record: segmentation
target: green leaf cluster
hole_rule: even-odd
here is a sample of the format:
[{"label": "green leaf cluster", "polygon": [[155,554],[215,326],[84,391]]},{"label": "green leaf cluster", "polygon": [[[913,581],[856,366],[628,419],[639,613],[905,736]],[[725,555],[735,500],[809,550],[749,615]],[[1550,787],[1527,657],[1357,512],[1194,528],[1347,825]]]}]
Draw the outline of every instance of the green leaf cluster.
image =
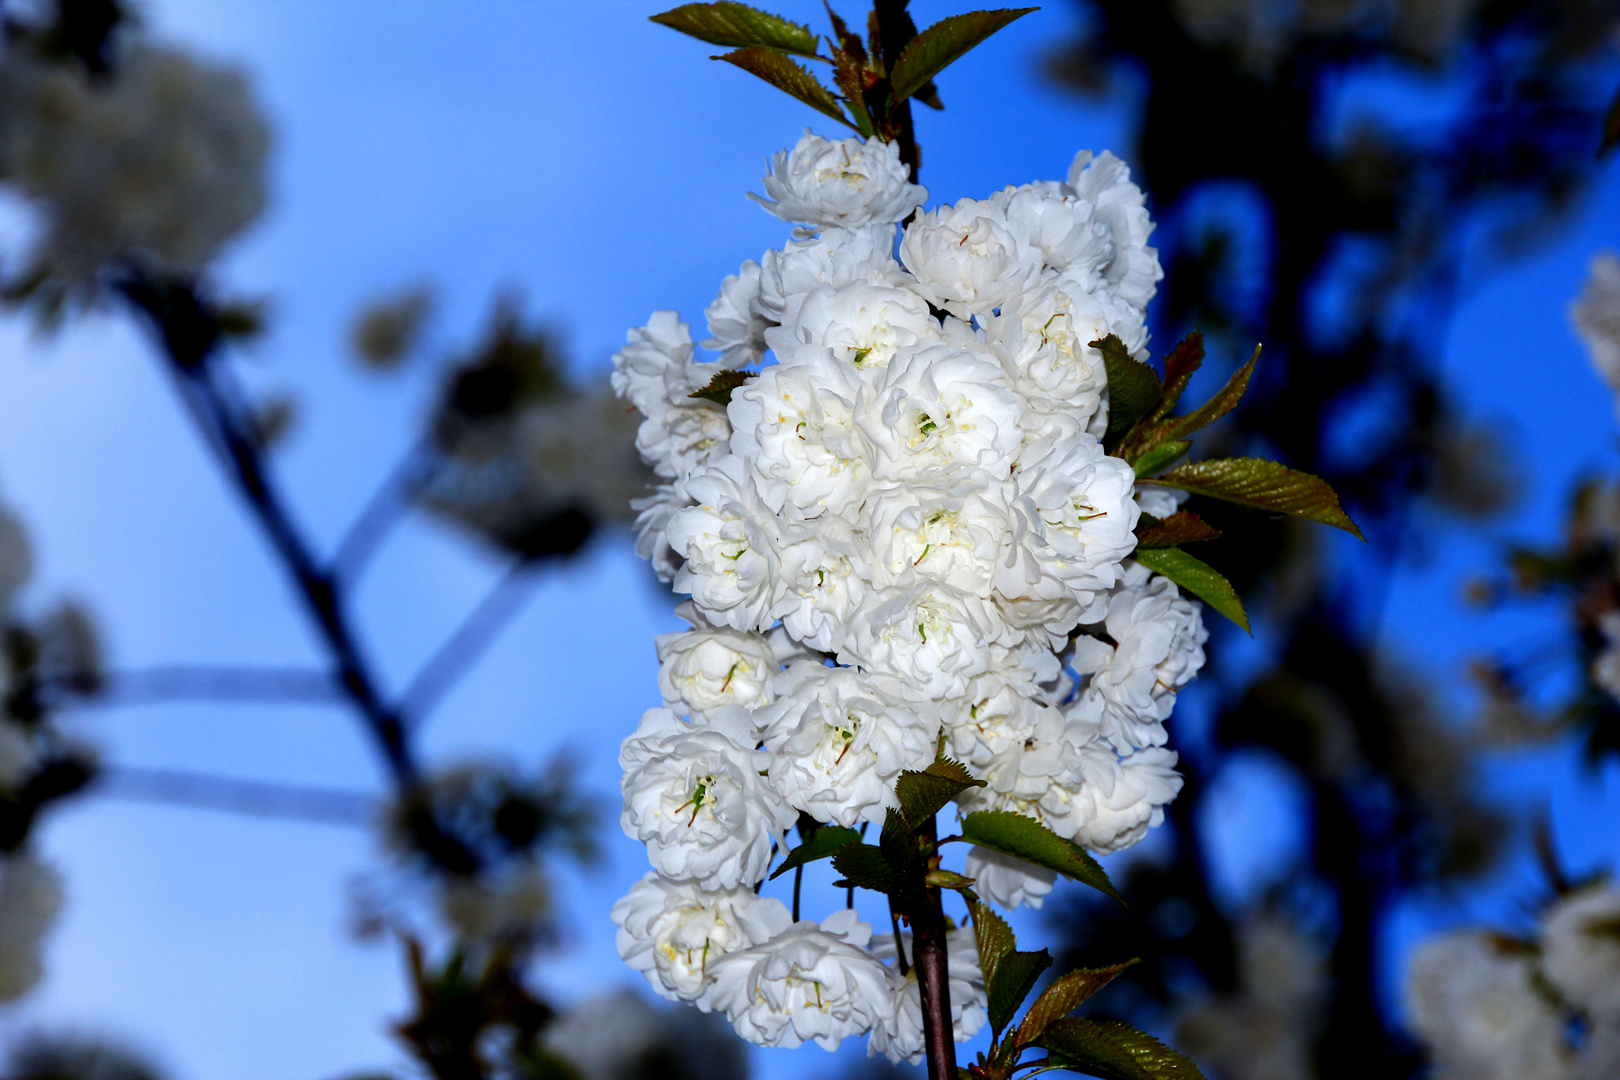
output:
[{"label": "green leaf cluster", "polygon": [[[940,72],[998,30],[1035,8],[978,11],[948,17],[920,32],[906,9],[906,0],[880,0],[869,16],[865,39],[828,7],[831,32],[821,38],[808,27],[741,3],[723,0],[707,3],[688,3],[654,16],[651,20],[701,40],[733,50],[713,58],[736,65],[864,136],[895,142],[909,127],[909,102],[914,99],[938,110],[943,107],[933,82]],[[833,86],[825,85],[800,60],[830,64]]]},{"label": "green leaf cluster", "polygon": [[[1259,348],[1213,397],[1188,413],[1173,415],[1191,379],[1206,356],[1201,334],[1196,330],[1180,342],[1163,361],[1163,377],[1152,367],[1134,358],[1116,335],[1089,343],[1103,355],[1109,387],[1109,421],[1104,443],[1109,453],[1131,463],[1140,483],[1174,488],[1260,510],[1293,516],[1337,527],[1363,539],[1357,526],[1341,507],[1335,491],[1322,479],[1261,458],[1212,459],[1179,464],[1191,448],[1190,436],[1229,413],[1245,395],[1261,352]],[[1250,625],[1240,598],[1222,573],[1182,549],[1182,545],[1221,535],[1193,512],[1181,511],[1162,521],[1145,515],[1138,526],[1136,559],[1207,603],[1247,631]]]},{"label": "green leaf cluster", "polygon": [[[1070,1017],[1074,1010],[1138,961],[1134,959],[1105,967],[1072,971],[1051,980],[1013,1027],[1012,1020],[1052,961],[1048,951],[1019,952],[1014,934],[1005,920],[980,902],[968,901],[986,987],[992,1042],[966,1074],[984,1080],[1009,1080],[1016,1071],[1058,1069],[1115,1080],[1203,1080],[1199,1071],[1188,1059],[1128,1025]],[[1023,1060],[1028,1052],[1045,1050],[1044,1058]]]}]

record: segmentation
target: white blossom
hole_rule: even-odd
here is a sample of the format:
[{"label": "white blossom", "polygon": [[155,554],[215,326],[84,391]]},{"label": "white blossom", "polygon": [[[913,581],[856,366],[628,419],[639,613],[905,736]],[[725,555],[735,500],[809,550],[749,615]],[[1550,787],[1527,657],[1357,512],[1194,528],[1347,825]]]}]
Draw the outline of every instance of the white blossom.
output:
[{"label": "white blossom", "polygon": [[764,504],[777,514],[789,503],[806,519],[828,512],[840,515],[861,501],[870,482],[872,452],[856,421],[857,409],[870,393],[853,370],[824,349],[810,348],[792,361],[768,367],[755,379],[733,392],[728,411],[734,430],[734,454],[748,462]]},{"label": "white blossom", "polygon": [[891,225],[904,219],[928,197],[926,189],[910,182],[909,168],[900,161],[898,143],[852,137],[839,140],[826,140],[807,131],[793,150],[775,154],[771,173],[762,179],[769,198],[751,197],[786,222],[801,222],[820,228],[852,228],[874,223]]},{"label": "white blossom", "polygon": [[1592,674],[1594,681],[1614,699],[1620,702],[1620,610],[1610,610],[1598,616],[1598,628],[1605,644],[1593,661]]},{"label": "white blossom", "polygon": [[766,347],[764,333],[773,323],[761,313],[758,304],[761,285],[761,268],[758,262],[748,260],[742,264],[738,274],[725,277],[716,299],[705,312],[711,336],[703,342],[704,347],[721,351],[721,365],[728,368],[741,368],[760,361]]},{"label": "white blossom", "polygon": [[755,715],[770,753],[769,779],[793,806],[820,821],[850,827],[861,821],[883,823],[886,808],[899,806],[893,786],[902,769],[922,770],[933,760],[938,721],[925,718],[903,695],[902,688],[880,677],[864,675],[850,668],[830,668],[811,660],[800,660],[780,676],[775,685],[776,702]]},{"label": "white blossom", "polygon": [[635,733],[623,743],[620,756],[624,802],[621,825],[628,836],[646,843],[650,860],[659,872],[676,880],[693,880],[706,889],[728,889],[762,880],[771,858],[773,842],[778,844],[797,817],[792,809],[760,776],[767,761],[756,745],[747,710],[723,707],[701,725],[684,722],[667,709],[649,709]]},{"label": "white blossom", "polygon": [[1094,815],[1074,833],[1072,838],[1082,846],[1100,854],[1107,854],[1133,846],[1144,838],[1148,830],[1164,822],[1164,808],[1180,791],[1184,780],[1175,770],[1178,754],[1162,746],[1150,746],[1127,756],[1119,762],[1119,776],[1115,779],[1112,792],[1103,792],[1100,785],[1093,785]]},{"label": "white blossom", "polygon": [[790,345],[799,341],[792,333],[801,304],[820,286],[838,289],[853,285],[874,285],[909,286],[910,280],[892,254],[894,227],[885,225],[853,230],[833,230],[821,236],[792,241],[783,248],[767,251],[761,259],[759,294],[751,309],[768,324],[765,334],[767,345],[778,339],[777,325],[789,325],[787,341]]},{"label": "white blossom", "polygon": [[935,306],[964,318],[970,315],[985,315],[1017,299],[1036,279],[1043,266],[1043,255],[1024,229],[1008,221],[1005,210],[994,201],[963,198],[952,206],[942,206],[917,216],[906,230],[900,246],[900,259],[915,278],[918,292]]},{"label": "white blossom", "polygon": [[1613,391],[1620,392],[1620,257],[1611,251],[1592,257],[1587,281],[1579,298],[1571,305],[1570,314],[1576,329],[1586,346],[1594,366]]},{"label": "white blossom", "polygon": [[809,921],[797,922],[762,945],[727,954],[711,965],[714,984],[711,1000],[715,1009],[723,1011],[741,1037],[760,1045],[792,1048],[811,1040],[831,1051],[845,1038],[868,1032],[876,1025],[892,1019],[894,1007],[885,967],[866,950],[872,927],[859,921],[854,910],[839,910],[818,925]]},{"label": "white blossom", "polygon": [[1118,751],[1125,754],[1138,747],[1163,745],[1166,739],[1163,724],[1174,704],[1176,692],[1196,675],[1204,663],[1203,645],[1209,635],[1201,620],[1201,604],[1181,598],[1176,584],[1133,561],[1110,597],[1103,627],[1113,646],[1098,637],[1082,636],[1076,640],[1072,665],[1077,672],[1090,677],[1085,693],[1098,699],[1103,737]]},{"label": "white blossom", "polygon": [[765,630],[777,617],[778,596],[786,580],[793,580],[795,567],[808,560],[810,551],[790,549],[776,516],[770,514],[746,474],[742,459],[728,456],[690,479],[686,489],[693,504],[676,511],[669,520],[667,532],[669,547],[684,560],[674,577],[676,591],[690,593],[696,606],[711,622],[741,630]]},{"label": "white blossom", "polygon": [[996,480],[1009,477],[1024,438],[1020,426],[1025,404],[1007,383],[1006,374],[989,354],[941,345],[907,350],[891,361],[857,420],[874,450],[873,474],[877,479],[912,482],[926,471],[956,467],[974,470]]},{"label": "white blossom", "polygon": [[613,906],[610,917],[618,928],[617,947],[622,960],[645,975],[655,991],[665,998],[690,1002],[709,1012],[713,965],[721,956],[765,942],[788,928],[792,918],[780,900],[756,895],[751,887],[707,891],[690,882],[675,882],[654,872],[647,875]]},{"label": "white blossom", "polygon": [[636,447],[658,475],[676,481],[700,467],[723,457],[729,449],[730,425],[724,409],[708,399],[690,397],[708,384],[724,365],[696,362],[689,327],[672,311],[655,311],[647,326],[629,331],[625,348],[613,356],[612,388],[644,415],[636,437]]},{"label": "white blossom", "polygon": [[802,345],[824,346],[837,362],[868,374],[885,368],[900,350],[921,344],[944,343],[944,333],[925,302],[912,291],[892,284],[859,281],[839,287],[822,283],[796,299],[792,321],[769,335],[779,358],[785,360]]},{"label": "white blossom", "polygon": [[1563,996],[1603,1025],[1620,1026],[1620,891],[1605,883],[1593,885],[1564,899],[1544,916],[1541,930],[1542,970]]},{"label": "white blossom", "polygon": [[761,634],[740,632],[711,625],[689,600],[678,607],[675,613],[690,623],[692,630],[656,636],[655,645],[660,664],[659,684],[667,708],[676,709],[683,704],[696,715],[729,705],[755,709],[771,701],[771,683],[781,668],[772,645]]},{"label": "white blossom", "polygon": [[0,68],[0,171],[45,210],[46,228],[33,257],[38,266],[67,283],[83,281],[114,259],[129,257],[175,271],[196,273],[211,262],[222,246],[258,217],[266,205],[265,167],[270,135],[245,78],[235,69],[201,63],[177,50],[131,41],[121,48],[109,78],[92,78],[77,65],[50,62],[17,45],[9,49]]},{"label": "white blossom", "polygon": [[1066,185],[1077,197],[1095,206],[1094,219],[1106,227],[1114,250],[1113,258],[1102,271],[1104,288],[1139,310],[1145,310],[1163,276],[1156,250],[1146,244],[1154,226],[1145,206],[1145,195],[1130,179],[1129,170],[1123,161],[1106,150],[1094,158],[1090,151],[1080,151],[1071,166]]},{"label": "white blossom", "polygon": [[1563,1019],[1534,984],[1534,958],[1528,949],[1481,933],[1462,931],[1431,939],[1414,952],[1406,980],[1407,1019],[1430,1048],[1435,1061],[1437,1080],[1564,1080],[1571,1075],[1563,1037]]},{"label": "white blossom", "polygon": [[1024,905],[1037,909],[1042,907],[1046,896],[1052,891],[1056,878],[1056,872],[995,851],[975,846],[967,854],[964,872],[966,876],[975,879],[974,889],[978,894],[994,903],[1009,909]]},{"label": "white blossom", "polygon": [[[868,1056],[883,1054],[894,1064],[904,1061],[920,1063],[924,1055],[922,1002],[913,955],[913,935],[907,931],[899,933],[907,958],[907,971],[902,975],[897,960],[899,949],[893,935],[880,935],[873,941],[872,952],[886,964],[893,1000],[893,1017],[874,1025],[868,1045]],[[947,962],[952,1031],[956,1042],[966,1042],[975,1037],[987,1020],[987,998],[974,934],[971,929],[957,928],[947,933]]]}]

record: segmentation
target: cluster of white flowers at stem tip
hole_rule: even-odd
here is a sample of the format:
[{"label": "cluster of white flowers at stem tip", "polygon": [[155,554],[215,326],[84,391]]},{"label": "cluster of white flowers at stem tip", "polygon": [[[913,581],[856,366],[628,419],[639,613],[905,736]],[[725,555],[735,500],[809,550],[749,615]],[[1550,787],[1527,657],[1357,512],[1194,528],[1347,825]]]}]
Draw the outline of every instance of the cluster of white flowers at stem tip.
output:
[{"label": "cluster of white flowers at stem tip", "polygon": [[[959,808],[1017,811],[1099,853],[1136,844],[1181,787],[1163,727],[1178,691],[1203,665],[1201,607],[1130,559],[1139,512],[1131,465],[1104,452],[1108,376],[1095,342],[1111,334],[1143,355],[1146,306],[1161,275],[1142,195],[1117,157],[1080,153],[1064,182],[1037,182],[926,211],[894,144],[808,135],[775,159],[762,205],[797,227],[792,241],[726,278],[709,313],[708,361],[674,311],[658,311],[615,358],[614,388],[643,414],[637,445],[660,482],[639,504],[639,550],[689,601],[677,609],[692,629],[657,639],[663,707],[651,710],[622,749],[625,832],[646,843],[654,871],[615,908],[621,952],[663,995],[725,1013],[743,1037],[764,1045],[824,1044],[871,1030],[871,1049],[898,1061],[922,1055],[915,977],[852,911],[794,924],[781,901],[755,893],[799,814],[844,827],[885,820],[899,774],[950,754],[988,783],[961,796]],[[1053,875],[1023,862],[975,849],[967,862],[984,898],[1039,907]],[[955,1035],[965,1040],[983,1023],[983,995],[971,938],[956,930],[949,953]]]}]

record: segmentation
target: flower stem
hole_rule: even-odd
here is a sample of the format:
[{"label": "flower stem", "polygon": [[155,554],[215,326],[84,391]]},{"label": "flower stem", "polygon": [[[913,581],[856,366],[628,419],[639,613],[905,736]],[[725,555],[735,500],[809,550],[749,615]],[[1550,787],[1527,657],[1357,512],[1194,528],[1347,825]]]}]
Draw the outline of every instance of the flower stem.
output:
[{"label": "flower stem", "polygon": [[[957,1080],[957,1069],[949,992],[947,930],[940,888],[925,888],[921,905],[912,913],[913,961],[916,970],[922,1007],[924,1043],[927,1056],[927,1075],[930,1080]],[[930,821],[918,834],[932,852],[937,834],[935,822]],[[938,856],[935,852],[928,859],[929,870],[938,868]]]}]

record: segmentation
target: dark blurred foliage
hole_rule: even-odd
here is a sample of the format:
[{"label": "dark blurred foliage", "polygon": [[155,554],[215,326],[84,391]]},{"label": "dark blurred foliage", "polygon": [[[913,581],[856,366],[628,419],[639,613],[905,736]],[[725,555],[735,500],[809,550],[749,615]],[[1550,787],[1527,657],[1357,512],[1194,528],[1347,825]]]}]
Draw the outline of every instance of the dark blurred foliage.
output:
[{"label": "dark blurred foliage", "polygon": [[[1128,156],[1158,221],[1165,280],[1155,307],[1159,340],[1175,340],[1198,324],[1241,357],[1258,340],[1266,347],[1249,398],[1220,434],[1230,452],[1268,455],[1329,480],[1369,539],[1366,550],[1329,549],[1294,525],[1198,507],[1226,535],[1198,553],[1232,578],[1257,615],[1264,659],[1240,674],[1221,663],[1239,645],[1230,626],[1218,629],[1202,684],[1212,716],[1206,733],[1182,719],[1178,748],[1188,784],[1170,810],[1168,855],[1132,864],[1124,908],[1077,899],[1054,912],[1070,966],[1144,955],[1129,988],[1118,982],[1108,1005],[1168,1022],[1194,997],[1238,990],[1239,929],[1248,917],[1217,902],[1200,830],[1214,781],[1231,762],[1260,756],[1283,765],[1309,806],[1307,851],[1272,899],[1329,943],[1329,996],[1313,1059],[1321,1078],[1412,1076],[1420,1059],[1379,996],[1391,982],[1383,939],[1393,906],[1404,894],[1484,870],[1513,832],[1469,794],[1473,746],[1406,673],[1394,672],[1377,646],[1393,565],[1441,516],[1479,517],[1504,503],[1511,475],[1487,439],[1457,413],[1439,376],[1439,351],[1458,296],[1557,226],[1598,167],[1604,108],[1620,72],[1606,53],[1620,5],[1604,1],[1375,4],[1246,0],[1094,0],[1077,5],[1079,36],[1050,53],[1051,76],[1088,95],[1139,85],[1142,105]],[[1399,114],[1413,96],[1445,105],[1419,124]]]}]

